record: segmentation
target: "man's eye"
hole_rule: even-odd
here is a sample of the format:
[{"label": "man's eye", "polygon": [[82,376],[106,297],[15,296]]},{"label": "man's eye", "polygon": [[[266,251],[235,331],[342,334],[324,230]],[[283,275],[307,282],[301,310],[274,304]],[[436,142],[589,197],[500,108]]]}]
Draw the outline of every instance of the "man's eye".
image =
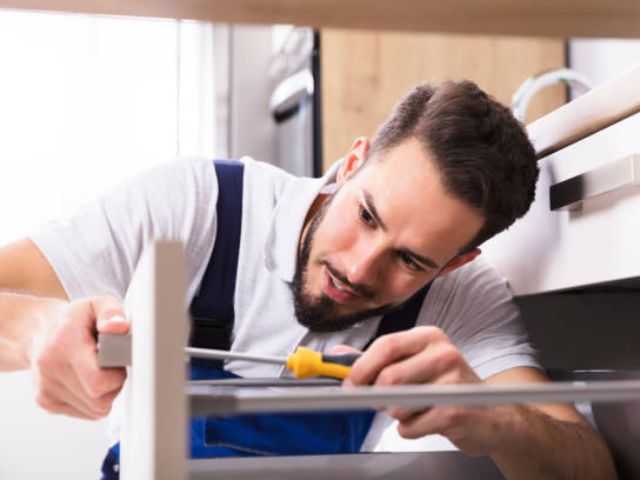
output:
[{"label": "man's eye", "polygon": [[398,257],[402,263],[406,265],[409,268],[415,271],[419,271],[422,270],[422,269],[418,263],[416,263],[412,256],[405,252],[401,251],[397,253]]},{"label": "man's eye", "polygon": [[371,214],[364,206],[360,205],[359,210],[360,219],[366,224],[370,226],[372,226],[375,224],[375,220]]}]

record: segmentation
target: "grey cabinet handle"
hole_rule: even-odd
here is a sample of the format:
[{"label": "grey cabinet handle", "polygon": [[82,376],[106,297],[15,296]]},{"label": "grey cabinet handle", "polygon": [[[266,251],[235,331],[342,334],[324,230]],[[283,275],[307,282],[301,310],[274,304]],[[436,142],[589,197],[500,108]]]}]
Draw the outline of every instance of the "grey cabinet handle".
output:
[{"label": "grey cabinet handle", "polygon": [[312,73],[309,69],[304,69],[288,77],[277,85],[272,94],[270,101],[270,107],[271,113],[275,116],[282,115],[299,105],[304,99],[313,95],[314,91],[314,81]]},{"label": "grey cabinet handle", "polygon": [[621,188],[640,185],[640,154],[634,153],[558,183],[551,186],[549,193],[551,210],[572,210],[580,208],[583,201]]}]

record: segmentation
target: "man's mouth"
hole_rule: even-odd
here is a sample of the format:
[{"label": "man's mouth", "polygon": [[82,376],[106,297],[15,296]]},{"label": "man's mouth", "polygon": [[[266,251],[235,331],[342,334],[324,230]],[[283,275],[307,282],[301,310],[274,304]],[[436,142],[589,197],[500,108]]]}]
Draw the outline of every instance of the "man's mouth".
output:
[{"label": "man's mouth", "polygon": [[344,304],[352,303],[363,298],[364,297],[338,278],[335,273],[330,270],[332,269],[325,264],[323,270],[322,286],[323,292],[333,300],[339,303]]}]

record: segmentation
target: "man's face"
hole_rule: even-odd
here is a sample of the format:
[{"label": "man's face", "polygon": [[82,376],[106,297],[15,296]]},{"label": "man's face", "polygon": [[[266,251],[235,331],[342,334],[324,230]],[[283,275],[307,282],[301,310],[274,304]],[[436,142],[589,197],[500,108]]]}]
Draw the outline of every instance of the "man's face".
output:
[{"label": "man's face", "polygon": [[345,159],[338,175],[338,191],[322,205],[308,221],[302,238],[293,290],[298,321],[314,331],[333,331],[343,329],[365,318],[391,310],[402,304],[433,278],[451,271],[475,257],[478,251],[459,256],[460,250],[474,238],[483,225],[483,218],[477,211],[445,191],[435,165],[417,140],[409,139],[396,147],[381,154],[381,159],[372,158],[366,167],[362,164],[368,145],[365,140],[364,146],[356,144]]}]

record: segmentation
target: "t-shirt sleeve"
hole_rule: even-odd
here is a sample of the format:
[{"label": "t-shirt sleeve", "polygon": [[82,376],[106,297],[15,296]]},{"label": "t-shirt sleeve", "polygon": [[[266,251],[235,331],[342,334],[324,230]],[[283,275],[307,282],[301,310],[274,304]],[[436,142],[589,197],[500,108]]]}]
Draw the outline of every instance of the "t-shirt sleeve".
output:
[{"label": "t-shirt sleeve", "polygon": [[483,379],[510,368],[525,366],[540,368],[534,351],[529,342],[527,333],[521,320],[520,313],[505,280],[489,262],[480,257],[469,264],[436,281],[421,314],[425,324],[433,324],[443,329],[453,343],[458,347],[468,363],[476,372]]},{"label": "t-shirt sleeve", "polygon": [[82,208],[69,218],[50,223],[29,236],[51,264],[68,296],[71,300],[96,295],[109,295],[123,299],[134,270],[145,246],[154,240],[179,240],[185,244],[190,297],[202,275],[213,246],[216,226],[215,207],[217,196],[217,183],[212,161],[203,159],[183,159],[165,163],[135,177]]}]

